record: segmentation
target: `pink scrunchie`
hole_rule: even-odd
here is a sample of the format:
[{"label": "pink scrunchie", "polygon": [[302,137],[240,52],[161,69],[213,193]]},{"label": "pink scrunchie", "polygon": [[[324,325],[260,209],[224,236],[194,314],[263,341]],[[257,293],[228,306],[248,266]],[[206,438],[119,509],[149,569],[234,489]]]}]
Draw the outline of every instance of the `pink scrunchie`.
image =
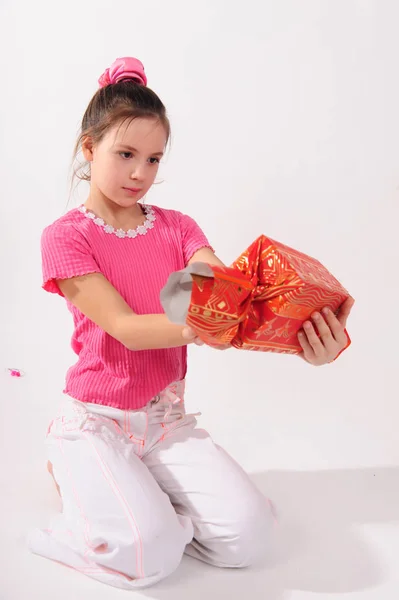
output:
[{"label": "pink scrunchie", "polygon": [[131,57],[122,58],[116,59],[110,68],[106,69],[99,79],[98,81],[100,88],[102,88],[108,85],[117,83],[123,79],[131,79],[144,86],[147,86],[147,78],[144,71],[144,66],[138,59]]}]

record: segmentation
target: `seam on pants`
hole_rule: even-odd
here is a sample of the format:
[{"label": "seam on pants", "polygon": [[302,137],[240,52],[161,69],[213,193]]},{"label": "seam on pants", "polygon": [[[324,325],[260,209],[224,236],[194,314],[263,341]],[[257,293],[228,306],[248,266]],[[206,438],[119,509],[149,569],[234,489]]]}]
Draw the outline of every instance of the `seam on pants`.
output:
[{"label": "seam on pants", "polygon": [[139,446],[139,448],[136,455],[141,459],[144,453],[144,448],[147,436],[148,430],[148,413],[146,412],[144,413],[146,417],[146,425],[144,433],[144,439],[137,438],[131,430],[131,425],[130,410],[124,410],[124,425],[123,430],[127,435],[131,441]]},{"label": "seam on pants", "polygon": [[130,424],[130,413],[126,408],[124,411],[124,426],[123,430],[128,436],[131,441],[142,446],[144,442],[140,439],[135,437],[133,433],[131,433]]},{"label": "seam on pants", "polygon": [[73,495],[75,499],[75,502],[81,514],[82,518],[84,522],[84,539],[88,547],[91,548],[90,535],[90,526],[87,518],[85,514],[81,503],[75,486],[73,480],[69,464],[67,460],[65,452],[63,447],[64,443],[61,437],[57,437],[59,447],[62,454],[65,462],[66,470],[72,489]]},{"label": "seam on pants", "polygon": [[123,431],[122,429],[115,420],[109,417],[105,417],[100,415],[91,413],[88,411],[87,413],[88,419],[94,418],[96,422],[97,421],[106,425],[113,424],[116,431],[119,436]]},{"label": "seam on pants", "polygon": [[[58,424],[60,421],[61,433],[70,432],[74,432],[80,430],[79,426],[83,417],[87,417],[88,420],[93,419],[98,422],[102,423],[106,425],[112,424],[119,436],[125,430],[119,425],[115,419],[97,414],[94,414],[87,410],[83,412],[79,412],[79,408],[72,406],[72,410],[79,416],[65,419],[65,415],[57,417],[50,422],[47,432],[46,437],[50,434],[53,424]],[[67,426],[72,424],[72,428]],[[77,421],[79,421],[79,425],[77,425]]]},{"label": "seam on pants", "polygon": [[130,433],[129,426],[129,420],[128,422],[129,417],[128,412],[125,408],[124,413],[124,429],[125,433],[129,434]]},{"label": "seam on pants", "polygon": [[148,433],[149,421],[149,417],[147,412],[145,412],[146,421],[146,425],[144,433],[144,438],[141,443],[140,458],[142,458],[144,454],[145,443],[146,443]]},{"label": "seam on pants", "polygon": [[[143,446],[144,442],[144,440],[140,440],[140,439],[134,437],[133,434],[129,434],[129,440],[134,443],[140,445],[138,446]],[[139,457],[141,456],[139,455],[138,455]]]},{"label": "seam on pants", "polygon": [[181,427],[185,425],[180,422],[185,419],[188,415],[183,415],[179,417],[179,418],[176,422],[171,424],[169,428],[165,429],[165,433],[163,434],[159,440],[160,444],[162,442],[173,435],[176,429],[180,428]]},{"label": "seam on pants", "polygon": [[[85,524],[84,529],[84,537],[86,544],[89,548],[92,548],[89,537],[90,527],[88,520],[85,514],[74,484],[68,461],[67,461],[65,452],[63,446],[63,438],[57,437],[59,448],[64,458],[67,474],[71,484],[76,504],[80,512]],[[84,559],[88,561],[89,565],[86,567],[79,567],[75,569],[83,574],[96,573],[102,573],[106,572],[114,574],[118,573],[124,577],[128,577],[126,575],[105,567],[101,567],[84,555]]]},{"label": "seam on pants", "polygon": [[[72,475],[63,446],[64,440],[58,436],[52,436],[57,440],[61,452],[64,458],[67,474],[71,484],[76,504],[80,512],[85,524],[84,537],[87,547],[93,549],[96,548],[91,544],[89,539],[90,527],[88,520],[85,514],[73,481]],[[87,557],[87,550],[82,557],[90,563],[87,567],[72,567],[76,570],[84,574],[98,574],[98,573],[102,574],[106,573],[115,575],[119,575],[131,582],[132,578],[121,572],[101,565],[99,565]],[[51,533],[53,531],[47,530]]]},{"label": "seam on pants", "polygon": [[97,455],[101,470],[115,495],[117,497],[125,511],[137,542],[137,547],[136,566],[139,578],[144,578],[145,576],[143,566],[143,549],[142,538],[132,512],[124,496],[116,483],[108,466],[102,458],[98,450],[88,434],[83,431],[83,435],[91,445]]}]

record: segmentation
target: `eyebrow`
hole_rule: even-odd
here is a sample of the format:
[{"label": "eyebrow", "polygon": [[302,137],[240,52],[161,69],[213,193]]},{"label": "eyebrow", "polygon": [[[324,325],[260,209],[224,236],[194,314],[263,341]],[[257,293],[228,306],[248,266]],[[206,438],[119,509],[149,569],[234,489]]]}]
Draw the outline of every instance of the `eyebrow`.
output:
[{"label": "eyebrow", "polygon": [[[138,150],[131,146],[126,144],[118,144],[118,146],[129,149],[129,150],[134,152],[138,152]],[[153,156],[163,156],[164,152],[160,151],[162,152],[156,152],[150,154]]]}]

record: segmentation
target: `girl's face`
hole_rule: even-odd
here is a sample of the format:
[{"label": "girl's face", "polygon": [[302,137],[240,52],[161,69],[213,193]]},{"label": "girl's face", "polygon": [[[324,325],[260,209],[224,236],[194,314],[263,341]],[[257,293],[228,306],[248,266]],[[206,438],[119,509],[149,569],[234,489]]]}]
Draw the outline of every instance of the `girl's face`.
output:
[{"label": "girl's face", "polygon": [[89,139],[83,142],[82,148],[85,159],[91,163],[91,194],[99,193],[122,208],[128,208],[134,206],[147,192],[154,182],[159,166],[159,162],[163,155],[167,140],[166,132],[162,124],[154,119],[135,119],[120,125],[116,125],[108,131],[102,140],[97,145],[92,145]]}]

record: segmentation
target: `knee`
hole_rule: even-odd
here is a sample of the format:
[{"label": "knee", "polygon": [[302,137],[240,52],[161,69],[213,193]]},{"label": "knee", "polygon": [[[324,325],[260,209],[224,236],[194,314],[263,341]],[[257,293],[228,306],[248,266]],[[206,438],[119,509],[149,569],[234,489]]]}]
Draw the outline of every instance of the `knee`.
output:
[{"label": "knee", "polygon": [[242,568],[251,566],[266,559],[270,551],[273,525],[273,517],[269,505],[266,501],[261,504],[256,511],[243,511],[230,523],[229,530],[219,541],[217,550],[221,566],[233,568]]},{"label": "knee", "polygon": [[142,541],[142,548],[143,570],[145,576],[159,575],[163,578],[168,576],[176,570],[180,564],[187,544],[190,542],[193,536],[193,528],[190,520],[188,528],[190,533],[188,535],[187,528],[181,526],[178,521],[174,523],[169,523],[164,526],[144,537]]},{"label": "knee", "polygon": [[106,539],[102,538],[92,551],[92,557],[96,563],[100,564],[133,579],[141,580],[150,579],[156,581],[162,580],[175,571],[180,563],[186,546],[192,539],[192,527],[191,522],[184,527],[177,521],[163,524],[153,524],[156,526],[143,528],[131,527],[123,532],[119,531],[110,532]]}]

